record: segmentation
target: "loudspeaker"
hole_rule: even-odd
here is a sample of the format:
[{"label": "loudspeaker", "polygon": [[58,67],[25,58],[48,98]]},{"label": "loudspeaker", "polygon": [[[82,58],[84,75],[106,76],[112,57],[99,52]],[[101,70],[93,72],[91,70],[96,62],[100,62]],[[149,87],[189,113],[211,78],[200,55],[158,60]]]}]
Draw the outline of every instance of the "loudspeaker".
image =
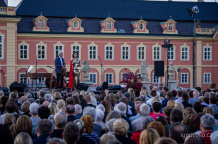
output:
[{"label": "loudspeaker", "polygon": [[164,75],[164,61],[154,61],[154,76],[159,77],[163,77]]},{"label": "loudspeaker", "polygon": [[[108,88],[106,89],[111,90],[121,90],[121,86],[119,85],[116,85],[112,86],[108,86]],[[99,86],[95,89],[98,91],[102,91],[102,86]]]},{"label": "loudspeaker", "polygon": [[9,86],[11,93],[13,90],[17,90],[19,92],[24,92],[25,86],[25,84],[21,83],[19,83],[15,81],[16,82],[14,82]]},{"label": "loudspeaker", "polygon": [[79,83],[77,86],[77,89],[81,91],[82,90],[88,91],[87,90],[89,86],[87,84],[83,83]]}]

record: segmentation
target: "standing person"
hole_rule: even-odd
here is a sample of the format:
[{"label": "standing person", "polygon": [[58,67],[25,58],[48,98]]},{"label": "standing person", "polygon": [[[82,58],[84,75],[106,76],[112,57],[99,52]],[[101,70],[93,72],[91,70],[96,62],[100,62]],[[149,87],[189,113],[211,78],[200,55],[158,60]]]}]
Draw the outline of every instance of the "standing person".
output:
[{"label": "standing person", "polygon": [[63,82],[63,78],[62,71],[63,67],[65,67],[66,66],[64,60],[63,55],[63,51],[59,51],[59,53],[58,57],[55,58],[55,71],[57,78],[57,89],[62,88]]},{"label": "standing person", "polygon": [[78,57],[78,52],[73,52],[72,59],[70,62],[70,69],[69,80],[68,87],[71,87],[73,91],[73,89],[78,85],[79,82],[80,84],[80,71],[78,67],[80,66],[80,61]]}]

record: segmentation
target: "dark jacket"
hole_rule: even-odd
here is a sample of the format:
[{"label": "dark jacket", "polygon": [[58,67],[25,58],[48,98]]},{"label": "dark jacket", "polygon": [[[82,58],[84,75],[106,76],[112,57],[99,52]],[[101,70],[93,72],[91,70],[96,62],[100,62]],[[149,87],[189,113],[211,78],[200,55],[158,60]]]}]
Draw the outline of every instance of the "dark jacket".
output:
[{"label": "dark jacket", "polygon": [[102,127],[101,126],[94,123],[93,128],[93,132],[97,133],[97,134],[100,138],[102,134]]},{"label": "dark jacket", "polygon": [[97,133],[94,132],[89,134],[87,133],[85,133],[82,135],[77,143],[78,144],[99,144],[100,141],[98,136]]},{"label": "dark jacket", "polygon": [[129,104],[132,108],[131,107],[132,115],[136,115],[135,106],[133,102],[129,101]]},{"label": "dark jacket", "polygon": [[65,129],[60,129],[58,130],[54,129],[50,137],[51,138],[55,138],[53,137],[63,139],[62,137],[63,131]]},{"label": "dark jacket", "polygon": [[[55,58],[55,63],[54,61],[55,65],[55,73],[62,73],[62,68],[61,61],[59,57],[59,56]],[[65,64],[64,60],[62,57],[63,66]]]},{"label": "dark jacket", "polygon": [[41,135],[38,137],[34,139],[33,140],[33,144],[46,144],[47,143],[47,139],[48,139],[50,135],[48,134],[45,134]]},{"label": "dark jacket", "polygon": [[187,107],[191,107],[193,106],[186,101],[183,101],[182,103],[184,107],[184,109]]},{"label": "dark jacket", "polygon": [[133,132],[132,131],[132,125],[130,119],[129,121],[129,117],[128,119],[127,117],[122,115],[121,118],[122,118],[128,122],[129,126],[129,131]]},{"label": "dark jacket", "polygon": [[73,121],[79,118],[75,117],[77,116],[71,115],[69,116],[67,116],[67,120],[68,122]]},{"label": "dark jacket", "polygon": [[79,119],[83,116],[83,113],[80,113],[75,116]]},{"label": "dark jacket", "polygon": [[120,136],[116,135],[115,136],[118,141],[119,141],[123,144],[137,144],[135,141],[125,136],[118,135]]}]

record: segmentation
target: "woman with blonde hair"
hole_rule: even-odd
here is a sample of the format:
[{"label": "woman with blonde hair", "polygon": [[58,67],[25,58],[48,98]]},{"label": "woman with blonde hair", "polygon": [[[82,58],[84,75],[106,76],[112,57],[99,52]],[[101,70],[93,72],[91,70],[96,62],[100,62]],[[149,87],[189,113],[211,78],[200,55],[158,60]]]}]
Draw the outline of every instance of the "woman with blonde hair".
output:
[{"label": "woman with blonde hair", "polygon": [[54,95],[54,99],[58,101],[60,98],[61,100],[61,93],[59,92],[55,92]]},{"label": "woman with blonde hair", "polygon": [[116,97],[114,93],[110,93],[109,95],[111,99],[112,103],[112,107],[114,107],[116,103]]},{"label": "woman with blonde hair", "polygon": [[135,97],[135,93],[133,89],[134,88],[128,88],[128,92],[130,93],[130,102],[131,100],[134,104]]},{"label": "woman with blonde hair", "polygon": [[175,106],[175,101],[173,99],[169,99],[171,100],[168,100],[167,105],[168,106],[172,108],[176,107]]},{"label": "woman with blonde hair", "polygon": [[61,99],[57,101],[57,104],[59,111],[65,113],[65,101]]},{"label": "woman with blonde hair", "polygon": [[148,129],[143,130],[140,136],[140,139],[139,144],[153,144],[159,137],[160,139],[160,137],[158,133],[155,129],[151,128],[146,128]]},{"label": "woman with blonde hair", "polygon": [[80,95],[85,96],[85,90],[81,90],[83,91],[80,91]]},{"label": "woman with blonde hair", "polygon": [[209,107],[205,107],[203,110],[203,113],[205,114],[209,113],[208,114],[214,115],[214,111],[213,108]]},{"label": "woman with blonde hair", "polygon": [[22,133],[19,133],[16,137],[14,141],[14,144],[32,144],[33,143],[31,137],[29,136],[30,135],[24,132],[20,132]]},{"label": "woman with blonde hair", "polygon": [[173,107],[182,111],[184,114],[185,108],[184,110],[184,105],[182,103],[178,102],[179,103],[175,103],[175,107]]},{"label": "woman with blonde hair", "polygon": [[147,100],[147,93],[145,91],[141,91],[140,93],[140,97],[142,100],[142,102],[146,102]]},{"label": "woman with blonde hair", "polygon": [[54,117],[54,115],[58,112],[58,108],[56,104],[57,103],[51,102],[48,107],[50,110],[50,114],[48,120],[53,121]]},{"label": "woman with blonde hair", "polygon": [[105,134],[101,137],[100,142],[100,144],[105,144],[109,141],[112,140],[116,140],[116,138],[111,134]]}]

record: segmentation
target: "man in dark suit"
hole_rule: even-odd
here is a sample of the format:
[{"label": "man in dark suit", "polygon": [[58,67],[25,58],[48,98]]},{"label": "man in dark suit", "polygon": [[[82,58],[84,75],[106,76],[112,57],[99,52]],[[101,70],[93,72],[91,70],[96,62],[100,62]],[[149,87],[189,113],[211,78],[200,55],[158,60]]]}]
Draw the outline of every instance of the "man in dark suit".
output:
[{"label": "man in dark suit", "polygon": [[73,105],[70,104],[66,106],[65,115],[66,113],[67,119],[68,122],[73,121],[77,119],[79,119],[73,114],[75,113],[75,109]]},{"label": "man in dark suit", "polygon": [[62,68],[65,67],[65,63],[63,57],[62,59],[63,55],[63,52],[61,51],[59,51],[59,53],[58,57],[55,58],[55,71],[57,78],[57,89],[60,88],[62,88],[63,82]]},{"label": "man in dark suit", "polygon": [[72,88],[71,87],[67,87],[66,90],[66,96],[68,97],[72,97]]}]

